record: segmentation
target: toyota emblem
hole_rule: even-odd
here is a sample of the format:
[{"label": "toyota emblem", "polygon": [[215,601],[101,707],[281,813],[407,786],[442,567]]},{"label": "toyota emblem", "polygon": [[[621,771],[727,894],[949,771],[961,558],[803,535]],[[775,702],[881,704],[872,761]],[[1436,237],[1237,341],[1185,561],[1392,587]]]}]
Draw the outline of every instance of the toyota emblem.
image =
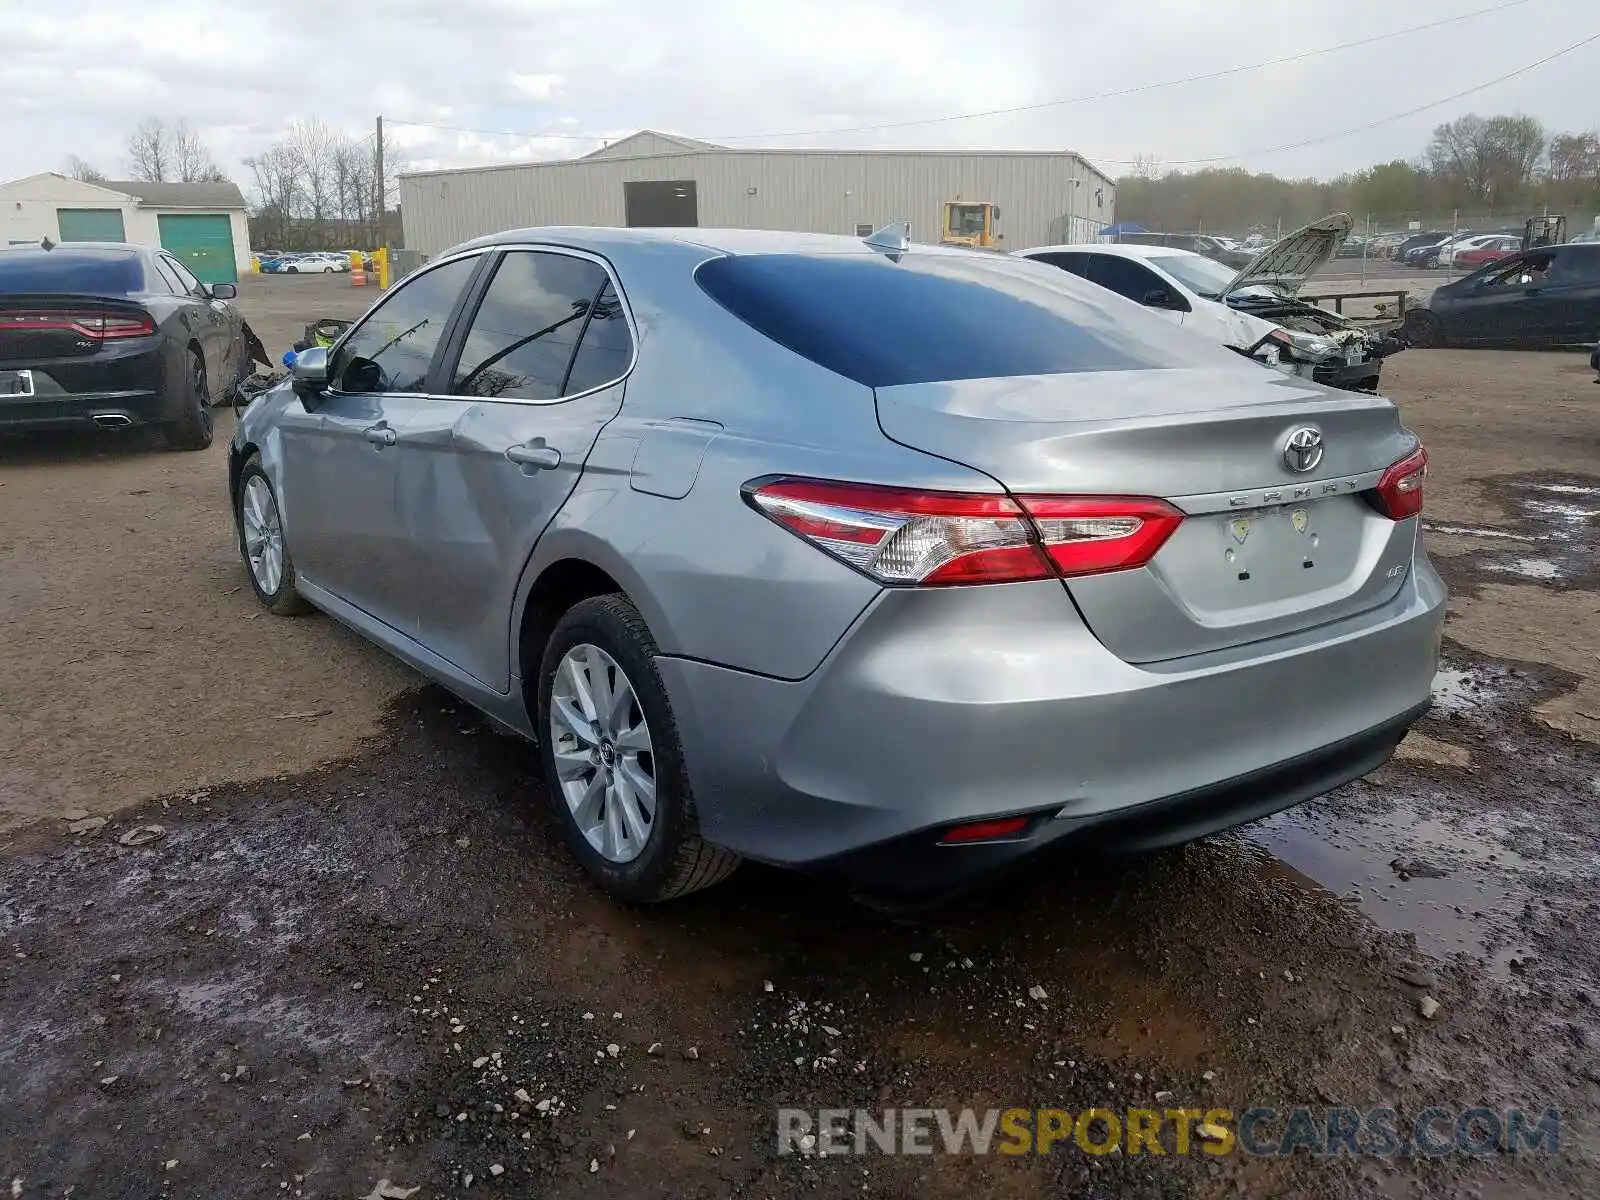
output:
[{"label": "toyota emblem", "polygon": [[1284,461],[1289,470],[1296,473],[1306,473],[1316,468],[1322,462],[1325,447],[1321,433],[1313,427],[1300,427],[1290,433],[1283,452]]}]

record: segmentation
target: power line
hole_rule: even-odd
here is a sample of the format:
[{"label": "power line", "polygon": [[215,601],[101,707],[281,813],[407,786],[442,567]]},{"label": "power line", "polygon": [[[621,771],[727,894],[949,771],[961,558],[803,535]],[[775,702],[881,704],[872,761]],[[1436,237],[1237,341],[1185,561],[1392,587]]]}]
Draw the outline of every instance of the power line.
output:
[{"label": "power line", "polygon": [[[724,135],[710,140],[723,142],[774,139],[907,128],[1034,111],[1096,101],[1232,76],[1378,43],[1525,5],[1532,0],[1505,0],[1497,5],[1381,34],[1267,60],[1179,78],[1106,91],[998,109],[890,123],[775,133]],[[390,124],[478,135],[590,142],[606,141],[604,136],[486,129],[389,118]]]},{"label": "power line", "polygon": [[711,139],[717,141],[763,140],[908,128],[1035,111],[1113,98],[1227,77],[1312,58],[1322,55],[1370,45],[1521,6],[1531,0],[1508,0],[1494,6],[1356,40],[1262,61],[1169,80],[1131,86],[1108,91],[1002,108],[890,123],[759,134],[727,135]]},{"label": "power line", "polygon": [[[1163,165],[1186,166],[1210,164],[1289,151],[1340,139],[1404,119],[1458,100],[1537,69],[1600,39],[1600,31],[1531,63],[1507,73],[1450,95],[1352,128],[1276,146],[1230,154],[1191,159],[1161,160]],[[1135,163],[1139,160],[1104,158],[1094,160],[1122,165]]]}]

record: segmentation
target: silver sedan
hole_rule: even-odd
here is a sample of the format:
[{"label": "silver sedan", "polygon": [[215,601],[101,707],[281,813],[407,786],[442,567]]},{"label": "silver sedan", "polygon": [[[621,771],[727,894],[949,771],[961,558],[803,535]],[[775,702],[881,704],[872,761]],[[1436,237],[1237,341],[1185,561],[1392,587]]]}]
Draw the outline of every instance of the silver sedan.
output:
[{"label": "silver sedan", "polygon": [[539,745],[545,788],[573,852],[599,885],[628,900],[665,900],[721,880],[744,856],[821,873],[856,890],[905,900],[947,893],[1061,846],[1144,849],[1200,836],[1295,804],[1379,766],[1427,704],[1446,592],[1418,540],[1427,455],[1391,402],[1286,377],[1174,328],[1132,303],[1047,265],[907,243],[898,229],[866,239],[728,230],[536,229],[483,238],[442,255],[381,299],[331,350],[303,352],[291,380],[253,403],[238,426],[229,463],[241,551],[258,599],[276,614],[320,608]]}]

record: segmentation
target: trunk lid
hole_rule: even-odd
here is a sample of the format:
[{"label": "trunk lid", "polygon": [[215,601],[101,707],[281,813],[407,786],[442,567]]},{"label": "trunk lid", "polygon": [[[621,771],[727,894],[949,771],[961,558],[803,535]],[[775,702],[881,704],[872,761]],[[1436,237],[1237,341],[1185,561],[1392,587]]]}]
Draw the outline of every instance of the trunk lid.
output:
[{"label": "trunk lid", "polygon": [[[1216,650],[1297,631],[1377,606],[1395,595],[1411,562],[1416,524],[1382,517],[1365,498],[1384,469],[1406,455],[1415,443],[1392,403],[1381,397],[1335,392],[1252,365],[1195,369],[1096,372],[966,380],[878,388],[876,394],[880,426],[895,441],[983,471],[1015,494],[1149,496],[1167,500],[1188,515],[1145,567],[1067,579],[1064,587],[1097,638],[1128,662],[1150,662]],[[1308,427],[1321,435],[1323,454],[1313,469],[1293,471],[1285,451],[1291,434]]]},{"label": "trunk lid", "polygon": [[1266,286],[1278,289],[1291,295],[1296,294],[1308,279],[1333,259],[1354,225],[1349,214],[1335,212],[1286,236],[1246,265],[1220,293],[1224,300],[1244,287]]},{"label": "trunk lid", "polygon": [[148,312],[136,302],[90,295],[51,294],[37,295],[0,294],[0,364],[93,357],[106,345],[108,329],[114,337],[127,337],[134,321],[153,328]]}]

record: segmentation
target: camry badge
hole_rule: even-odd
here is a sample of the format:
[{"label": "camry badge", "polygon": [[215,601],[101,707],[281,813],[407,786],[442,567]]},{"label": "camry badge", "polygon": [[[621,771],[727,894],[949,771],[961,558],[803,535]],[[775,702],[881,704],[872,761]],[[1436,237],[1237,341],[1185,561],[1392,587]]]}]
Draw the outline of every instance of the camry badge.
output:
[{"label": "camry badge", "polygon": [[1246,519],[1235,519],[1231,524],[1231,531],[1234,538],[1241,546],[1247,540],[1251,527],[1251,522]]},{"label": "camry badge", "polygon": [[1289,470],[1296,473],[1305,473],[1314,469],[1322,462],[1325,447],[1321,433],[1313,427],[1303,426],[1291,431],[1283,452],[1284,461]]},{"label": "camry badge", "polygon": [[1306,510],[1302,508],[1297,508],[1292,511],[1291,516],[1291,522],[1297,533],[1305,534],[1308,525],[1308,515]]}]

